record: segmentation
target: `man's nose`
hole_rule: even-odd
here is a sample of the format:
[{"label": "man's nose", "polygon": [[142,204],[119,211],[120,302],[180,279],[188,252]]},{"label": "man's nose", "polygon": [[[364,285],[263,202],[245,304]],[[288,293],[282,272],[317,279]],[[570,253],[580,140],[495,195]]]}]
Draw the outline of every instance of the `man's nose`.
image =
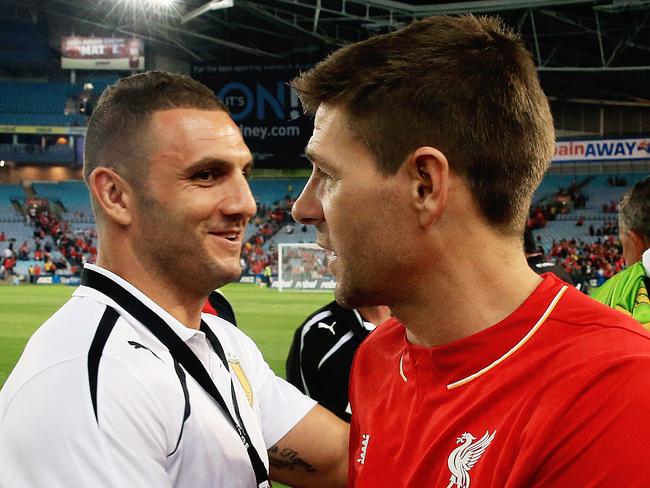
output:
[{"label": "man's nose", "polygon": [[230,215],[241,215],[243,218],[248,219],[252,218],[257,212],[257,206],[253,196],[247,179],[242,175],[237,175],[236,180],[232,185],[230,189],[230,194],[227,203],[224,207],[223,212]]},{"label": "man's nose", "polygon": [[324,220],[323,212],[320,200],[317,193],[317,184],[311,176],[305,187],[298,198],[295,202],[292,209],[292,216],[296,221],[306,225],[315,225]]}]

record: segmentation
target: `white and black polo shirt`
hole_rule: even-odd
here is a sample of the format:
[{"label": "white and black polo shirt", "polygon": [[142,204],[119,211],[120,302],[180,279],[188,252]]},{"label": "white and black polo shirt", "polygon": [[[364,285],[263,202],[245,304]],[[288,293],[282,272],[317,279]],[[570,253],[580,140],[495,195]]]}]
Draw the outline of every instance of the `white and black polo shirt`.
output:
[{"label": "white and black polo shirt", "polygon": [[[0,487],[108,487],[246,487],[257,486],[250,459],[240,437],[216,402],[172,356],[169,351],[149,330],[106,294],[87,286],[80,286],[69,301],[36,331],[0,393]],[[267,449],[281,439],[316,404],[273,373],[252,341],[234,326],[215,316],[203,314],[203,320],[221,344],[229,365],[227,369],[208,341],[204,332],[186,327],[129,283],[109,271],[93,265],[85,265],[88,269],[110,279],[111,285],[128,291],[163,320],[200,360],[234,416],[231,383],[234,387],[238,410],[254,447],[268,470]]]}]

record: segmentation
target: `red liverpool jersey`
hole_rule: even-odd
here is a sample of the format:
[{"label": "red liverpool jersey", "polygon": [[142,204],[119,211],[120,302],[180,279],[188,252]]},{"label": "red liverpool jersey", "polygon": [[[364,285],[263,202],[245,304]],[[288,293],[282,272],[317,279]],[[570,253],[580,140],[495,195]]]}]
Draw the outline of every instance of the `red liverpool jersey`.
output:
[{"label": "red liverpool jersey", "polygon": [[359,348],[353,368],[350,395],[353,413],[350,442],[350,487],[410,487],[475,488],[554,487],[649,487],[650,483],[650,335],[631,319],[600,304],[548,274],[531,296],[511,315],[499,323],[474,335],[437,347],[427,348],[407,343],[404,327],[394,318],[377,328]]}]

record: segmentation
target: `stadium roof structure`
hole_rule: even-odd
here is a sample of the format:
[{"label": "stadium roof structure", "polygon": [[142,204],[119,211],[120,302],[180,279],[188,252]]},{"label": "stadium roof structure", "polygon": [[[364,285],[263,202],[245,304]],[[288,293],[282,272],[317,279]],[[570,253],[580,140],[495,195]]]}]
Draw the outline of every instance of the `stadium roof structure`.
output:
[{"label": "stadium roof structure", "polygon": [[[397,0],[177,0],[174,7],[162,13],[141,6],[154,4],[155,0],[0,0],[0,8],[28,9],[70,25],[78,33],[137,35],[151,42],[182,51],[193,62],[315,62],[339,46],[398,28],[416,19],[432,15],[477,14],[497,14],[521,33],[536,60],[546,92],[554,99],[580,101],[598,100],[608,103],[650,106],[650,0],[469,0],[463,1]],[[138,10],[128,10],[136,3]]]}]

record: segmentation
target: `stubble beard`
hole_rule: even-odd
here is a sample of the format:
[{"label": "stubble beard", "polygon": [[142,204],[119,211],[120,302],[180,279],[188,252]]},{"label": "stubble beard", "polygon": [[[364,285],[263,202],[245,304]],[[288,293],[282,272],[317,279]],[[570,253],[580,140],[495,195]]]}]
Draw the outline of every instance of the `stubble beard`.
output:
[{"label": "stubble beard", "polygon": [[135,248],[138,259],[147,266],[151,274],[157,276],[160,283],[176,288],[183,294],[207,296],[212,291],[238,278],[242,271],[238,260],[235,269],[231,270],[221,265],[211,258],[205,246],[205,241],[195,234],[196,230],[182,227],[170,214],[162,204],[148,195],[139,196],[140,224],[141,233],[136,242]]},{"label": "stubble beard", "polygon": [[355,269],[347,269],[341,270],[340,277],[337,277],[338,281],[335,291],[335,299],[340,305],[346,308],[355,308],[372,305],[372,294],[368,288],[369,276],[356,265]]}]

